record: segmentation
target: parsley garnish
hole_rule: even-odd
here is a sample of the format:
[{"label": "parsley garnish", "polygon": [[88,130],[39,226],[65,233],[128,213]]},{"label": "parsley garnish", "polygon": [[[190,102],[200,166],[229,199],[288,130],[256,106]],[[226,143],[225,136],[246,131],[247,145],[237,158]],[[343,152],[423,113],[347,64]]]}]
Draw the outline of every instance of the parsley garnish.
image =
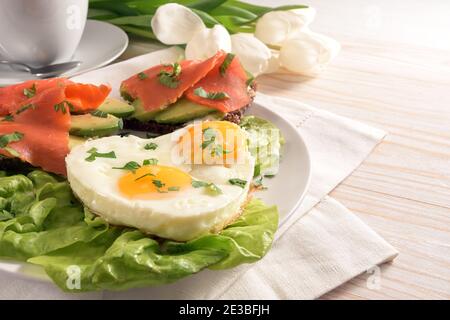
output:
[{"label": "parsley garnish", "polygon": [[14,116],[12,115],[7,115],[0,121],[6,121],[10,122],[14,121]]},{"label": "parsley garnish", "polygon": [[250,72],[246,71],[247,77],[248,77],[246,81],[246,85],[248,86],[252,86],[254,82],[255,78],[254,77]]},{"label": "parsley garnish", "polygon": [[35,109],[35,105],[33,104],[27,104],[25,105],[20,107],[16,112],[17,115],[31,108],[31,109]]},{"label": "parsley garnish", "polygon": [[150,159],[146,159],[143,161],[143,165],[157,165],[158,163],[158,159],[152,158]]},{"label": "parsley garnish", "polygon": [[20,155],[17,151],[10,147],[8,147],[8,144],[12,142],[16,142],[21,140],[24,136],[24,134],[19,132],[14,132],[14,133],[2,135],[0,137],[0,148],[5,150],[9,152],[12,155],[16,157],[20,156]]},{"label": "parsley garnish", "polygon": [[223,77],[225,75],[226,71],[231,63],[235,56],[235,54],[230,53],[229,52],[221,65],[219,71],[220,69],[220,73]]},{"label": "parsley garnish", "polygon": [[141,167],[138,163],[134,161],[131,161],[127,163],[122,167],[113,167],[113,169],[128,170],[134,172]]},{"label": "parsley garnish", "polygon": [[94,110],[90,112],[90,114],[96,117],[103,118],[107,118],[108,116],[108,114],[107,113],[100,110]]},{"label": "parsley garnish", "polygon": [[135,181],[137,181],[145,177],[149,176],[153,176],[154,178],[155,175],[151,173],[147,173],[135,179]]},{"label": "parsley garnish", "polygon": [[217,195],[222,193],[222,190],[217,186],[213,183],[210,183],[202,181],[197,180],[193,180],[191,183],[191,184],[194,188],[198,188],[205,187],[207,192],[211,195]]},{"label": "parsley garnish", "polygon": [[33,87],[27,88],[26,87],[23,91],[23,93],[27,98],[31,98],[35,96],[36,92],[36,86],[34,82],[32,86]]},{"label": "parsley garnish", "polygon": [[143,72],[141,72],[137,74],[137,75],[140,80],[143,80],[149,77]]},{"label": "parsley garnish", "polygon": [[172,72],[164,71],[166,70],[161,70],[159,74],[158,75],[159,82],[167,87],[172,88],[172,89],[177,88],[179,83],[178,76],[180,75],[181,71],[181,66],[178,62],[173,64],[169,66],[172,66]]},{"label": "parsley garnish", "polygon": [[222,145],[218,144],[214,144],[216,138],[215,131],[215,130],[211,128],[207,128],[203,130],[203,138],[204,140],[201,145],[202,149],[205,149],[211,146],[211,156],[226,154],[232,152],[223,149]]},{"label": "parsley garnish", "polygon": [[146,144],[144,147],[145,150],[154,150],[159,146],[155,143],[151,142],[151,143]]},{"label": "parsley garnish", "polygon": [[201,87],[199,87],[194,90],[194,94],[200,97],[211,100],[221,100],[228,99],[229,97],[227,93],[223,92],[207,92]]},{"label": "parsley garnish", "polygon": [[98,158],[116,158],[115,152],[113,151],[112,151],[105,153],[101,153],[97,152],[98,149],[94,147],[87,151],[90,155],[86,158],[85,159],[86,161],[91,162],[95,161],[97,157]]},{"label": "parsley garnish", "polygon": [[256,177],[260,176],[261,172],[261,163],[260,165],[259,163],[255,165],[254,170],[254,175],[252,176]]},{"label": "parsley garnish", "polygon": [[60,111],[64,114],[68,113],[67,112],[66,105],[69,110],[70,111],[74,111],[74,106],[69,102],[65,100],[61,102],[55,105],[54,104],[54,109],[56,112]]},{"label": "parsley garnish", "polygon": [[180,187],[176,186],[171,186],[173,187],[170,187],[169,186],[168,191],[179,191],[180,189]]},{"label": "parsley garnish", "polygon": [[159,180],[153,179],[152,182],[157,188],[161,188],[166,185]]},{"label": "parsley garnish", "polygon": [[206,182],[201,181],[197,180],[193,180],[191,184],[193,188],[199,188],[208,186],[208,183]]},{"label": "parsley garnish", "polygon": [[240,186],[238,187],[244,188],[245,188],[245,187],[247,183],[247,182],[248,181],[237,178],[233,178],[235,179],[230,179],[228,180],[231,185]]},{"label": "parsley garnish", "polygon": [[210,182],[206,188],[207,193],[214,196],[221,194],[222,194],[222,190],[216,185]]}]

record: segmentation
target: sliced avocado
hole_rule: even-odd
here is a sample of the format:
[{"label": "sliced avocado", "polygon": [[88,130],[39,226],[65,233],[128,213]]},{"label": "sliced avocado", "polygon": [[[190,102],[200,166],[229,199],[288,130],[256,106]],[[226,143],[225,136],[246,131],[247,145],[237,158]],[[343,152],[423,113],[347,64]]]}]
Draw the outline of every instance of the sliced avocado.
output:
[{"label": "sliced avocado", "polygon": [[106,118],[94,116],[91,114],[83,114],[81,115],[71,115],[71,123],[70,134],[78,136],[87,137],[99,137],[104,136],[111,135],[115,133],[123,127],[122,119],[116,117],[108,114]]},{"label": "sliced avocado", "polygon": [[158,113],[162,110],[166,108],[166,106],[162,106],[161,108],[150,111],[144,109],[140,99],[135,99],[132,104],[135,109],[135,111],[131,116],[132,118],[136,118],[138,120],[142,122],[146,122],[150,120],[153,120]]},{"label": "sliced avocado", "polygon": [[104,112],[120,118],[124,118],[129,116],[134,113],[135,109],[133,106],[128,103],[121,101],[117,99],[109,98],[108,98],[96,109]]},{"label": "sliced avocado", "polygon": [[184,98],[182,98],[175,103],[171,105],[164,110],[160,112],[154,117],[154,121],[159,123],[170,124],[175,124],[184,123],[197,118],[203,117],[209,114],[216,112],[214,109],[195,103]]},{"label": "sliced avocado", "polygon": [[123,84],[121,84],[120,89],[120,95],[121,95],[123,99],[131,103],[132,102],[134,101],[134,98],[129,94],[127,90]]},{"label": "sliced avocado", "polygon": [[87,139],[86,138],[70,135],[69,136],[69,149],[71,150],[77,146],[84,143]]}]

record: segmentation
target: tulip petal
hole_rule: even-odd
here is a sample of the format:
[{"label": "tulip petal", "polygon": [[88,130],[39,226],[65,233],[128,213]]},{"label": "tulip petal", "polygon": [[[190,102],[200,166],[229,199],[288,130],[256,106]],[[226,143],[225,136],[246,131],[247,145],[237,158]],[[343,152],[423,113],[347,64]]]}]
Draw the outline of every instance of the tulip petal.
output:
[{"label": "tulip petal", "polygon": [[268,62],[268,66],[264,73],[268,73],[267,74],[278,72],[281,66],[280,63],[279,55],[279,51],[271,50],[272,55]]},{"label": "tulip petal", "polygon": [[282,45],[280,52],[280,62],[283,67],[293,72],[310,76],[316,75],[325,69],[328,64],[336,57],[340,50],[340,44],[335,40],[327,36],[307,31],[302,31],[296,38],[285,41]]},{"label": "tulip petal", "polygon": [[153,32],[159,41],[165,44],[172,45],[188,43],[198,31],[206,28],[200,17],[187,7],[174,3],[170,3],[158,7],[151,21],[151,25]]},{"label": "tulip petal", "polygon": [[292,12],[299,16],[303,21],[304,28],[305,27],[309,26],[315,18],[316,14],[316,9],[312,7],[307,7],[309,8],[293,9],[289,11]]},{"label": "tulip petal", "polygon": [[251,34],[243,33],[238,33],[231,36],[232,48],[232,52],[236,54],[239,58],[244,68],[255,76],[265,72],[268,66],[272,55],[270,49],[262,42]]},{"label": "tulip petal", "polygon": [[300,11],[308,9],[298,9],[298,11],[273,11],[265,14],[257,21],[255,31],[255,36],[266,44],[274,45],[278,45],[289,39],[296,37],[296,35],[310,23],[314,17],[315,10],[311,8],[309,11]]},{"label": "tulip petal", "polygon": [[229,34],[227,30],[221,25],[216,25],[212,28],[206,28],[198,31],[193,37],[187,44],[185,53],[186,59],[193,60],[203,60],[209,58],[214,55],[217,51],[222,50],[226,52],[231,52],[231,39]]}]

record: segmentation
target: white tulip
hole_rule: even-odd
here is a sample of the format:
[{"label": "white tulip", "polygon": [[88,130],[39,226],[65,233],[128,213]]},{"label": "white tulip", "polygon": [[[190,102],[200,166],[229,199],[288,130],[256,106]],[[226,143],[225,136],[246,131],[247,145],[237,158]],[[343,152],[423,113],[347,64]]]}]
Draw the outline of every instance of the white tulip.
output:
[{"label": "white tulip", "polygon": [[239,33],[231,36],[232,48],[232,52],[237,55],[244,68],[255,76],[265,72],[269,66],[269,62],[271,58],[271,52],[269,48],[262,42],[256,38],[252,34],[244,33]]},{"label": "white tulip", "polygon": [[231,52],[231,39],[229,34],[227,30],[221,25],[216,25],[212,28],[199,30],[187,44],[185,53],[186,59],[193,60],[203,60],[208,58],[214,55],[217,51],[222,50],[226,52]]},{"label": "white tulip", "polygon": [[313,21],[316,12],[314,8],[307,8],[303,9],[299,9],[288,11],[273,11],[265,14],[256,22],[255,36],[266,44],[273,45],[279,45],[285,41],[294,38],[305,28]]},{"label": "white tulip", "polygon": [[191,40],[192,38],[198,31],[206,28],[200,17],[187,7],[174,3],[170,3],[158,7],[151,21],[151,25],[153,32],[158,40],[163,43],[169,45],[184,44]]},{"label": "white tulip", "polygon": [[303,21],[303,23],[304,27],[308,27],[312,22],[315,18],[316,14],[316,9],[312,7],[307,7],[309,8],[295,9],[290,10],[290,12],[293,12],[300,17]]},{"label": "white tulip", "polygon": [[290,71],[304,75],[313,76],[323,71],[333,58],[334,59],[339,52],[341,47],[337,41],[329,37],[308,31],[306,32],[302,32],[294,39],[287,40],[282,44],[280,52],[280,61],[281,65]]},{"label": "white tulip", "polygon": [[272,50],[272,54],[270,59],[269,60],[268,67],[265,72],[266,73],[268,74],[278,72],[280,68],[280,66],[279,51]]}]

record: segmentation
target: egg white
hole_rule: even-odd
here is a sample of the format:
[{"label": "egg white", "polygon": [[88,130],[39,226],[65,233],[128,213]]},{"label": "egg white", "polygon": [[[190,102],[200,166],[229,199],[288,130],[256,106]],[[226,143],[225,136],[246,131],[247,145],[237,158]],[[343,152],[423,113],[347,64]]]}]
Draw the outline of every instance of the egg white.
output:
[{"label": "egg white", "polygon": [[[178,141],[177,137],[188,128],[183,128],[177,132],[152,139],[144,139],[134,136],[121,137],[117,136],[107,137],[88,141],[72,150],[66,159],[68,180],[74,193],[89,209],[112,224],[134,227],[144,232],[164,238],[182,241],[186,241],[210,232],[220,230],[238,216],[242,205],[247,199],[251,179],[252,180],[255,160],[246,149],[243,153],[243,161],[228,166],[199,164],[194,165],[177,163],[172,157],[172,153]],[[127,171],[111,168],[116,167],[121,167],[131,160],[142,164],[143,160],[153,158],[158,159],[158,165],[170,166],[175,167],[189,174],[193,179],[214,183],[222,190],[222,194],[216,195],[211,195],[205,192],[205,188],[189,188],[175,193],[169,198],[153,199],[149,200],[131,199],[123,195],[118,188],[118,181]],[[99,152],[115,152],[117,158],[97,158],[92,162],[85,161],[91,148],[97,148]],[[228,180],[236,178],[248,181],[247,185],[243,188],[230,184]],[[144,146],[151,141],[159,146],[154,150],[145,150]]]}]

